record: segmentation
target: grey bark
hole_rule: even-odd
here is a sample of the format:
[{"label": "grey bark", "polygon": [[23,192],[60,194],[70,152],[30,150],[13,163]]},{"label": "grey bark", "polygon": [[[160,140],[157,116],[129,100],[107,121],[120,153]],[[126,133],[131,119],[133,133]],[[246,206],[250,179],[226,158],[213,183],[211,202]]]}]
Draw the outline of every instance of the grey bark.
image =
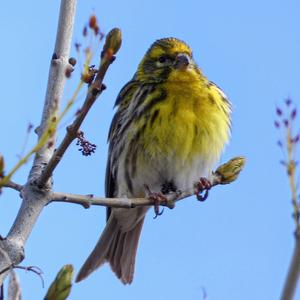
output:
[{"label": "grey bark", "polygon": [[[45,205],[47,204],[50,198],[52,186],[50,179],[44,187],[37,187],[36,182],[42,172],[44,167],[53,155],[56,136],[52,135],[52,142],[44,147],[36,153],[31,171],[27,181],[21,194],[23,200],[21,206],[14,223],[5,239],[0,240],[0,285],[9,272],[1,272],[9,269],[12,265],[20,263],[24,257],[24,246],[35,224],[37,219]],[[60,100],[62,96],[66,79],[65,72],[68,63],[77,1],[75,0],[62,0],[61,2],[59,19],[55,47],[50,66],[47,89],[41,123],[37,131],[38,137],[42,135],[47,126],[49,119],[56,116],[59,106]]]}]

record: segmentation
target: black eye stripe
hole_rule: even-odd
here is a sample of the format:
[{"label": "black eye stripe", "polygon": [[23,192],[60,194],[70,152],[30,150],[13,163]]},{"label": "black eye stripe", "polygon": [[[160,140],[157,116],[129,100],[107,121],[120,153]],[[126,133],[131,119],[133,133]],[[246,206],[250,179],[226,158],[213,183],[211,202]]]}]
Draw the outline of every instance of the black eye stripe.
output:
[{"label": "black eye stripe", "polygon": [[161,63],[165,63],[168,59],[170,61],[174,61],[175,57],[174,57],[170,55],[165,54],[160,56],[156,59]]}]

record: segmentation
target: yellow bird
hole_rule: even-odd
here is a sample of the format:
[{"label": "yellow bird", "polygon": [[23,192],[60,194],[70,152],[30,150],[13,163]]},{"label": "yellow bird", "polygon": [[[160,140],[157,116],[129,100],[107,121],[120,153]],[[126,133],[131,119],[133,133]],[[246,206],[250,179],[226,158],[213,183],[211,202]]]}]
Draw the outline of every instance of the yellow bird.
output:
[{"label": "yellow bird", "polygon": [[[184,42],[175,38],[163,38],[153,43],[140,63],[134,77],[121,90],[116,101],[117,111],[112,121],[108,137],[109,143],[109,151],[106,175],[106,197],[153,197],[156,202],[156,215],[158,211],[159,200],[163,198],[165,194],[190,188],[196,181],[200,191],[209,187],[209,181],[203,178],[208,178],[214,165],[219,159],[223,149],[230,136],[230,120],[231,106],[225,95],[220,88],[206,78],[194,61],[190,47]],[[136,254],[140,235],[146,213],[149,207],[138,207],[133,209],[112,208],[108,209],[106,226],[94,249],[82,267],[77,277],[77,281],[82,280],[104,263],[108,262],[118,278],[125,284],[131,283],[133,279]]]}]

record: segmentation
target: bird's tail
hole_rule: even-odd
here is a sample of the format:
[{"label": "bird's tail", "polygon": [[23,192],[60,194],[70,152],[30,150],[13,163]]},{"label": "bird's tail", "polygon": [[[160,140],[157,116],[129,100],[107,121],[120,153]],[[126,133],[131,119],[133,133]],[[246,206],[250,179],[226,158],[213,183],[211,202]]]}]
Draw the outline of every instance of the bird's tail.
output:
[{"label": "bird's tail", "polygon": [[76,281],[77,282],[81,281],[103,264],[103,263],[108,262],[116,275],[124,284],[129,284],[132,282],[134,273],[135,260],[138,243],[142,227],[144,220],[144,216],[130,231],[122,232],[120,226],[119,226],[115,217],[111,215],[101,236],[92,252],[81,268],[77,276]]}]

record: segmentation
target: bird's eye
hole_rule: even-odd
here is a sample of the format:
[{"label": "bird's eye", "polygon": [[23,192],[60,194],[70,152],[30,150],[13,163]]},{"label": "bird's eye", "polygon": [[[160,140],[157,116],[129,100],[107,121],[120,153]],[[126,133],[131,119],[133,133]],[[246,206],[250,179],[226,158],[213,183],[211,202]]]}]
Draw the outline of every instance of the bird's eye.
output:
[{"label": "bird's eye", "polygon": [[160,56],[158,59],[159,62],[162,63],[166,62],[167,58],[164,56]]}]

